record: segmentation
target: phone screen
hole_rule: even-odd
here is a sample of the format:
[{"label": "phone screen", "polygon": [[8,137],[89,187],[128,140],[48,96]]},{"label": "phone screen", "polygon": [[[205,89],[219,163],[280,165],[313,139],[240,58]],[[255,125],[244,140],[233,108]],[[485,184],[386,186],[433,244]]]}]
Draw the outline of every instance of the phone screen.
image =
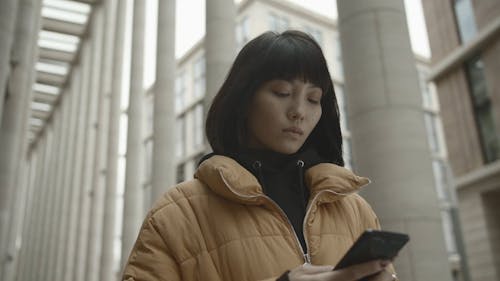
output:
[{"label": "phone screen", "polygon": [[339,262],[335,268],[336,269],[341,269],[353,265],[366,262],[377,259],[386,259],[391,260],[396,257],[396,256],[401,249],[409,240],[409,235],[402,233],[392,232],[377,230],[373,230],[369,229],[364,232],[356,241],[353,245]]}]

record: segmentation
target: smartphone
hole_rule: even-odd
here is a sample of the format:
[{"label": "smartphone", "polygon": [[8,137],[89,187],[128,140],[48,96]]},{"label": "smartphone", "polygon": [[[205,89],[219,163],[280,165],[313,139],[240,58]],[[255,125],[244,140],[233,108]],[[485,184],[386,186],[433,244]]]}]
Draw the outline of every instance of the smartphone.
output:
[{"label": "smartphone", "polygon": [[383,259],[392,260],[409,240],[409,235],[402,233],[368,229],[359,237],[335,267],[335,270],[347,267],[353,265],[379,259]]}]

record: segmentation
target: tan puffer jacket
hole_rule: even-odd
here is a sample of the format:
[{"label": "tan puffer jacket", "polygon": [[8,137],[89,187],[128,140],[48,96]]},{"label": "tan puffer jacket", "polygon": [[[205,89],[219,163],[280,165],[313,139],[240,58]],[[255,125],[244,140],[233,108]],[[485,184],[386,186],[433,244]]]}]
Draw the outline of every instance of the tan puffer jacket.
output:
[{"label": "tan puffer jacket", "polygon": [[304,233],[308,249],[309,257],[304,256],[299,242],[291,225],[282,210],[268,197],[262,193],[262,189],[255,177],[235,161],[223,156],[213,156],[201,164],[193,180],[182,183],[167,192],[154,206],[145,219],[124,271],[123,280],[215,280],[274,280],[285,271],[304,263],[307,258],[314,265],[335,265],[360,234],[367,228],[379,229],[379,223],[372,209],[356,192],[370,181],[365,178],[357,176],[347,169],[331,164],[324,163],[312,167],[305,172],[305,183],[312,190],[304,224]]}]

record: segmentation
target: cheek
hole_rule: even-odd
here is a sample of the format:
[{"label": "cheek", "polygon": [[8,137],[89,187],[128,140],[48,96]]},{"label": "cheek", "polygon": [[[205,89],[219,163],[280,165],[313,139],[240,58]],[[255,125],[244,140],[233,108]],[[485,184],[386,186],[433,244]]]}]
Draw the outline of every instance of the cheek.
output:
[{"label": "cheek", "polygon": [[311,131],[316,126],[321,118],[322,114],[322,110],[320,108],[319,110],[315,110],[311,117]]}]

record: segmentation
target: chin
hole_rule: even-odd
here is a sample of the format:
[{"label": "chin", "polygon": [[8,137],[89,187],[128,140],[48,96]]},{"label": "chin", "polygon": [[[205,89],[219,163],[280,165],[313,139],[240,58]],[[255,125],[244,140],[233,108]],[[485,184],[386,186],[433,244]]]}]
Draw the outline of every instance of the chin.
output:
[{"label": "chin", "polygon": [[286,154],[288,155],[296,153],[300,148],[301,147],[281,147],[278,149],[274,149],[274,151],[282,154]]}]

